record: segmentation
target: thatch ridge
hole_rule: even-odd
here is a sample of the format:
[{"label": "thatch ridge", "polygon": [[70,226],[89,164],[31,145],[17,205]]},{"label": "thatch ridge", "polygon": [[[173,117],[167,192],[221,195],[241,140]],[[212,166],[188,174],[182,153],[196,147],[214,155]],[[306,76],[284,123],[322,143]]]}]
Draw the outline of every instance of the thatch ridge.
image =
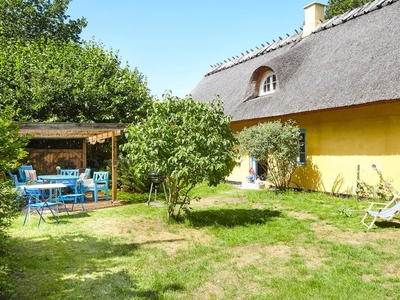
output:
[{"label": "thatch ridge", "polygon": [[[396,0],[377,0],[361,7],[321,23],[309,37],[302,39],[297,34],[275,43],[273,47],[261,49],[230,62],[219,66],[207,74],[192,91],[191,95],[197,101],[209,101],[215,94],[219,95],[225,107],[225,112],[232,116],[233,121],[245,120],[286,115],[372,103],[378,101],[400,99],[400,37],[398,33],[400,26],[400,2]],[[266,96],[258,97],[253,75],[262,66],[270,68],[278,75],[278,88],[276,92]]]}]

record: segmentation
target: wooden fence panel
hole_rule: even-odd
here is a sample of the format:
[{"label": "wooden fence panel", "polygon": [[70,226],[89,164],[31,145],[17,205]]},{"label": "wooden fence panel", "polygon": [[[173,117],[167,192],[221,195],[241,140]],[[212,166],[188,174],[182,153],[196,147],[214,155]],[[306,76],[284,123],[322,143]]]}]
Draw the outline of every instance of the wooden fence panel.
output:
[{"label": "wooden fence panel", "polygon": [[84,152],[83,149],[28,149],[29,153],[28,157],[29,163],[27,164],[32,164],[34,168],[38,174],[56,174],[56,166],[59,166],[64,169],[84,169],[86,166],[83,165],[85,160],[83,156]]}]

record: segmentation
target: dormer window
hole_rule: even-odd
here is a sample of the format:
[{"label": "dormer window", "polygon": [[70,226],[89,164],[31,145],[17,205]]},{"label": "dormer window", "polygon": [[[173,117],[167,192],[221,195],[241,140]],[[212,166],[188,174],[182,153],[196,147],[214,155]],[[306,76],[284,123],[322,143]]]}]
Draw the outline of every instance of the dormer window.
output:
[{"label": "dormer window", "polygon": [[259,96],[274,93],[277,87],[277,78],[274,72],[269,72],[265,74],[260,83]]}]

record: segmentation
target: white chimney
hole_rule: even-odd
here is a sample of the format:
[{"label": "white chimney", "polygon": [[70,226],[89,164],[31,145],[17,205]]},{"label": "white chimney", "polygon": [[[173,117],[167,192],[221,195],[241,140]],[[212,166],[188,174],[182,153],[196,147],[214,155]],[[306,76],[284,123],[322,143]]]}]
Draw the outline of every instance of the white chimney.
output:
[{"label": "white chimney", "polygon": [[325,5],[317,2],[314,2],[304,7],[305,13],[305,23],[303,27],[303,32],[302,36],[303,38],[309,36],[314,29],[324,20],[324,9]]}]

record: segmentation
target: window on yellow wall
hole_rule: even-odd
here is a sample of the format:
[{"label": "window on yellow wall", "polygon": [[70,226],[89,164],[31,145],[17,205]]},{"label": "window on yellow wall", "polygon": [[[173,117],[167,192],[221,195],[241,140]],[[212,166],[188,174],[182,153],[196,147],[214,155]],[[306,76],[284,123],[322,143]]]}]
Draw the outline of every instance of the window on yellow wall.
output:
[{"label": "window on yellow wall", "polygon": [[299,166],[305,166],[306,164],[306,130],[304,129],[300,129],[300,139],[298,143],[299,145],[299,155],[297,158],[297,162]]}]

